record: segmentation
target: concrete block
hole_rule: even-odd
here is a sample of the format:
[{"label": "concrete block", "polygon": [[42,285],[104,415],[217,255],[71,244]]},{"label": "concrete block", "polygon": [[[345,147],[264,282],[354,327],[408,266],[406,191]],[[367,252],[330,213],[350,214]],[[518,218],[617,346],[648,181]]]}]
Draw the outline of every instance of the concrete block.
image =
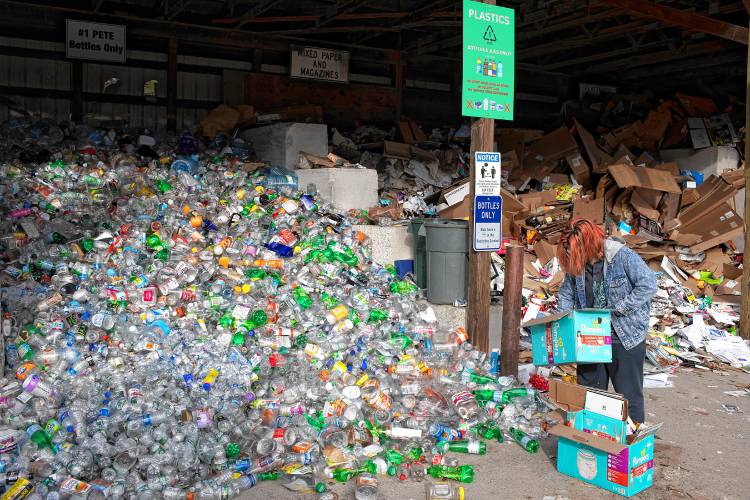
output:
[{"label": "concrete block", "polygon": [[414,260],[415,240],[414,235],[407,232],[408,226],[404,225],[387,226],[365,225],[358,225],[354,228],[361,231],[367,235],[370,239],[372,250],[372,260],[382,265],[388,264],[392,264],[397,260]]},{"label": "concrete block", "polygon": [[328,145],[327,126],[323,124],[293,123],[277,123],[271,125],[250,129],[243,132],[243,138],[252,142],[253,147],[259,160],[268,162],[273,166],[283,167],[295,170],[300,150],[311,154],[325,157],[328,153]]},{"label": "concrete block", "polygon": [[313,184],[319,192],[322,198],[338,209],[344,211],[351,209],[367,209],[378,204],[378,180],[377,171],[373,169],[345,168],[323,168],[319,169],[303,169],[294,171],[298,177],[299,190],[306,191],[308,185]]}]

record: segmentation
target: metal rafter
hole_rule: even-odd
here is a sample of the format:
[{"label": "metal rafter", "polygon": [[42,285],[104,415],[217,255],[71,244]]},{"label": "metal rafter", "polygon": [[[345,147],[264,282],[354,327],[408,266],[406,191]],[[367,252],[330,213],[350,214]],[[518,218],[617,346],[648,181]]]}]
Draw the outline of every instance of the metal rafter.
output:
[{"label": "metal rafter", "polygon": [[241,28],[251,20],[259,16],[273,7],[278,4],[282,0],[260,0],[258,4],[253,7],[240,18],[237,25],[232,29],[235,31]]}]

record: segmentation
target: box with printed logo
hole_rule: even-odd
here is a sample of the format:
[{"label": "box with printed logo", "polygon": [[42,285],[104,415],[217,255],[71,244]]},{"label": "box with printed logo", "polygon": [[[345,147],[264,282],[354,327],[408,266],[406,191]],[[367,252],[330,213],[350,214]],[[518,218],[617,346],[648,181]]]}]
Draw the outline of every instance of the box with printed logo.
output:
[{"label": "box with printed logo", "polygon": [[588,388],[551,379],[548,397],[550,402],[559,409],[561,423],[550,428],[549,433],[558,437],[558,449],[557,468],[559,472],[627,497],[644,490],[653,484],[654,450],[654,434],[660,428],[660,424],[640,427],[635,435],[627,435],[627,402],[621,395]]},{"label": "box with printed logo", "polygon": [[531,330],[533,361],[534,365],[540,366],[571,363],[608,363],[612,361],[612,339],[610,314],[609,310],[593,309],[584,309],[575,311],[555,314],[539,318],[526,322],[523,326]]}]

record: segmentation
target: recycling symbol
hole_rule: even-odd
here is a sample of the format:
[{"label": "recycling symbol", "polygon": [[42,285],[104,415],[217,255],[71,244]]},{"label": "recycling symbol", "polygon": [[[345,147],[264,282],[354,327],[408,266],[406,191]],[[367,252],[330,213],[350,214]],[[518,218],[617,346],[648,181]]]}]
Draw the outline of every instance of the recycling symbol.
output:
[{"label": "recycling symbol", "polygon": [[488,25],[488,26],[484,34],[483,39],[490,42],[494,42],[497,40],[493,29],[491,25]]}]

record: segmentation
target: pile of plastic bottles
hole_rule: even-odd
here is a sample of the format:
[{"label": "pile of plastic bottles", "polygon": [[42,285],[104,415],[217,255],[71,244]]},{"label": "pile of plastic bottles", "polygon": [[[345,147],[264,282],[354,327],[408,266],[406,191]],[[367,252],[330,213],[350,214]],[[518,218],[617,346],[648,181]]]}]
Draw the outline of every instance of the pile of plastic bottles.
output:
[{"label": "pile of plastic bottles", "polygon": [[[162,145],[154,157],[142,156],[101,132],[96,142],[80,147],[60,147],[40,164],[16,159],[0,164],[3,238],[1,242],[5,370],[0,385],[0,461],[6,498],[230,498],[262,481],[274,480],[291,490],[327,495],[332,482],[356,481],[356,499],[377,498],[378,476],[472,482],[475,470],[458,462],[461,453],[485,454],[488,442],[511,438],[532,453],[545,433],[545,408],[534,391],[498,374],[498,358],[472,349],[465,330],[442,331],[412,281],[399,279],[394,269],[371,261],[368,238],[312,194],[294,190],[294,179],[260,170],[248,173],[232,148],[185,157]],[[458,498],[454,484],[426,482],[429,498]]]}]

